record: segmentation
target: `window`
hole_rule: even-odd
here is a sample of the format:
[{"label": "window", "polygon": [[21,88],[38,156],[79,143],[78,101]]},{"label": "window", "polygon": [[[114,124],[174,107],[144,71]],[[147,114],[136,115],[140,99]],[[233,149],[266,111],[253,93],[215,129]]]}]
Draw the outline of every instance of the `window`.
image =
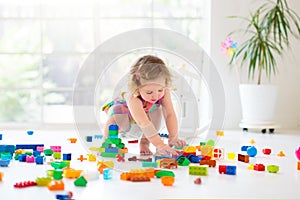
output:
[{"label": "window", "polygon": [[[72,100],[73,86],[78,71],[85,58],[101,43],[111,37],[120,33],[134,29],[149,27],[161,28],[174,30],[187,36],[208,50],[209,46],[209,16],[210,4],[208,0],[113,0],[108,1],[88,0],[0,0],[0,124],[9,122],[18,123],[49,124],[67,124],[73,122],[72,109]],[[87,98],[92,98],[93,94],[85,94]]]}]

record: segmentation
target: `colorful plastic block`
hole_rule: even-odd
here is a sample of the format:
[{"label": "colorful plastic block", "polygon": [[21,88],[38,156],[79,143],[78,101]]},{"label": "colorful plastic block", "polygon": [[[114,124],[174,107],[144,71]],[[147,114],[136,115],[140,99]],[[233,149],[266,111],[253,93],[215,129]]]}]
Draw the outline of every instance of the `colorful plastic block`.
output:
[{"label": "colorful plastic block", "polygon": [[162,178],[161,176],[161,181],[164,186],[172,186],[174,184],[175,180],[175,178],[171,176],[163,176]]},{"label": "colorful plastic block", "polygon": [[224,136],[224,131],[218,130],[216,132],[217,137],[218,136]]},{"label": "colorful plastic block", "polygon": [[297,165],[297,169],[300,170],[300,161],[298,161]]},{"label": "colorful plastic block", "polygon": [[271,173],[277,173],[279,170],[279,166],[277,165],[268,165],[267,167],[267,171]]},{"label": "colorful plastic block", "polygon": [[249,163],[249,155],[246,155],[238,154],[238,161],[245,162],[245,163]]},{"label": "colorful plastic block", "polygon": [[262,149],[263,154],[268,155],[272,154],[271,153],[271,149],[269,148],[266,148]]},{"label": "colorful plastic block", "polygon": [[200,163],[200,165],[208,165],[210,167],[215,167],[216,165],[216,160],[202,160],[198,163]]},{"label": "colorful plastic block", "polygon": [[163,168],[171,169],[172,168],[177,168],[178,166],[178,164],[176,160],[172,158],[165,158],[161,160],[160,161],[160,167]]},{"label": "colorful plastic block", "polygon": [[0,166],[3,167],[8,167],[9,163],[10,165],[10,160],[4,160],[0,159]]},{"label": "colorful plastic block", "polygon": [[38,177],[40,178],[36,178],[35,183],[36,181],[37,186],[46,186],[50,183],[52,179],[49,177]]},{"label": "colorful plastic block", "polygon": [[60,190],[64,190],[64,182],[61,180],[52,180],[47,186],[49,190],[53,191]]},{"label": "colorful plastic block", "polygon": [[47,156],[52,156],[53,152],[53,150],[51,149],[44,149],[44,155]]},{"label": "colorful plastic block", "polygon": [[44,157],[42,156],[37,156],[35,159],[35,163],[38,164],[43,164],[44,162]]},{"label": "colorful plastic block", "polygon": [[208,166],[191,166],[190,164],[189,169],[189,173],[190,175],[194,175],[207,176],[208,174]]},{"label": "colorful plastic block", "polygon": [[187,156],[188,160],[192,163],[198,163],[204,158],[202,156],[198,156],[191,154]]},{"label": "colorful plastic block", "polygon": [[63,158],[64,162],[66,160],[71,160],[71,153],[65,153],[63,154]]},{"label": "colorful plastic block", "polygon": [[61,146],[50,146],[50,149],[54,150],[52,151],[55,152],[61,152]]},{"label": "colorful plastic block", "polygon": [[69,168],[68,169],[64,169],[63,172],[63,174],[65,178],[71,178],[69,179],[75,178],[79,178],[82,172],[82,170],[77,170]]},{"label": "colorful plastic block", "polygon": [[88,158],[88,161],[92,162],[96,161],[96,155],[92,154],[87,154]]},{"label": "colorful plastic block", "polygon": [[177,158],[178,165],[181,166],[188,166],[190,163],[189,159],[185,158],[187,157],[181,156]]},{"label": "colorful plastic block", "polygon": [[0,183],[3,179],[4,173],[2,172],[0,172]]},{"label": "colorful plastic block", "polygon": [[138,140],[131,140],[127,142],[133,144],[135,143],[138,143]]},{"label": "colorful plastic block", "polygon": [[15,183],[14,186],[16,188],[21,188],[33,186],[36,186],[36,182],[32,181],[25,181],[23,182]]},{"label": "colorful plastic block", "polygon": [[175,177],[175,176],[174,172],[166,170],[159,170],[161,171],[157,171],[155,174],[156,177],[159,178],[166,176],[171,176]]},{"label": "colorful plastic block", "polygon": [[257,149],[253,146],[251,146],[247,148],[247,154],[251,157],[255,157],[257,154]]},{"label": "colorful plastic block", "polygon": [[2,140],[2,134],[0,134],[0,140]]},{"label": "colorful plastic block", "polygon": [[228,160],[234,160],[236,155],[236,154],[232,152],[228,152],[227,155]]},{"label": "colorful plastic block", "polygon": [[103,169],[103,179],[106,180],[111,180],[112,178],[112,169],[110,168],[107,168]]},{"label": "colorful plastic block", "polygon": [[151,179],[147,176],[132,176],[130,179],[130,181],[135,182],[149,182],[150,180]]},{"label": "colorful plastic block", "polygon": [[71,142],[69,143],[76,143],[77,142],[77,138],[69,138],[67,139]]},{"label": "colorful plastic block", "polygon": [[241,149],[241,151],[247,151],[248,148],[252,146],[242,146]]},{"label": "colorful plastic block", "polygon": [[71,200],[73,196],[73,194],[70,190],[69,192],[62,193],[60,194],[56,194],[56,197],[54,197],[58,200]]},{"label": "colorful plastic block", "polygon": [[87,179],[86,181],[85,177],[81,176],[79,178],[74,181],[74,185],[80,187],[85,187],[87,184]]},{"label": "colorful plastic block", "polygon": [[282,151],[280,151],[277,155],[277,156],[282,157],[286,156],[284,155],[286,154]]},{"label": "colorful plastic block", "polygon": [[17,144],[15,148],[18,149],[28,149],[37,150],[37,147],[40,146],[44,146],[44,144]]},{"label": "colorful plastic block", "polygon": [[202,181],[200,177],[198,179],[197,177],[194,181],[194,183],[199,185],[203,182]]},{"label": "colorful plastic block", "polygon": [[29,163],[34,163],[35,161],[35,157],[33,156],[28,156],[27,154],[26,158],[26,162]]},{"label": "colorful plastic block", "polygon": [[259,171],[265,171],[265,166],[262,164],[255,164],[254,166],[254,170]]},{"label": "colorful plastic block", "polygon": [[156,168],[158,166],[157,163],[158,162],[148,162],[144,161],[143,163],[142,161],[142,167],[152,167]]},{"label": "colorful plastic block", "polygon": [[300,147],[299,145],[298,149],[295,150],[295,154],[298,160],[300,160]]},{"label": "colorful plastic block", "polygon": [[93,137],[91,136],[86,136],[86,141],[88,142],[92,142]]},{"label": "colorful plastic block", "polygon": [[76,159],[79,160],[82,162],[83,160],[87,160],[87,158],[86,158],[82,155],[80,155],[79,158]]},{"label": "colorful plastic block", "polygon": [[216,148],[213,150],[213,158],[219,159],[224,157],[224,149]]},{"label": "colorful plastic block", "polygon": [[226,169],[226,174],[229,175],[236,175],[236,166],[227,166]]},{"label": "colorful plastic block", "polygon": [[50,163],[53,168],[56,169],[62,169],[66,167],[67,166],[65,162],[59,161],[61,162],[52,162]]}]

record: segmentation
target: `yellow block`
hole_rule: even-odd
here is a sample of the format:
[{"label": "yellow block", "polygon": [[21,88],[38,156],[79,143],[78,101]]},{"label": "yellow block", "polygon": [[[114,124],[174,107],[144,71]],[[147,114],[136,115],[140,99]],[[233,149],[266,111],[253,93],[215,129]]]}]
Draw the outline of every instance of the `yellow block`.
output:
[{"label": "yellow block", "polygon": [[227,155],[228,159],[230,160],[234,160],[236,155],[236,154],[232,152],[228,152]]},{"label": "yellow block", "polygon": [[218,136],[224,136],[224,131],[218,130],[216,132],[217,137]]}]

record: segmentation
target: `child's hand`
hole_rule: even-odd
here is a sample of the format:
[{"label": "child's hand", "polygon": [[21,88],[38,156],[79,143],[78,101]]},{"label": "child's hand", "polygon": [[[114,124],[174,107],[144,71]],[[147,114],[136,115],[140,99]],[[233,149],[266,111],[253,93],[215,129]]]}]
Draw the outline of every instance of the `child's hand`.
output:
[{"label": "child's hand", "polygon": [[182,147],[186,146],[186,142],[184,140],[176,139],[178,138],[174,139],[170,139],[169,142],[168,140],[169,146],[174,147],[172,146],[178,147]]},{"label": "child's hand", "polygon": [[164,146],[158,149],[158,152],[167,156],[169,156],[171,153],[173,158],[174,157],[175,157],[179,155],[179,151],[173,148],[168,145],[164,145]]}]

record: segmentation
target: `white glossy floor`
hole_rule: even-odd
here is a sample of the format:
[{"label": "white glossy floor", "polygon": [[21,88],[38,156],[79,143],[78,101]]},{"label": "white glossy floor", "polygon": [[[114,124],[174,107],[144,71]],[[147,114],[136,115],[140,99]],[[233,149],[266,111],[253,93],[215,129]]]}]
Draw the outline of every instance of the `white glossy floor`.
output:
[{"label": "white glossy floor", "polygon": [[[225,152],[240,152],[241,145],[250,145],[252,139],[256,141],[255,145],[258,150],[258,154],[255,158],[251,159],[251,163],[262,163],[266,165],[275,164],[280,166],[280,171],[276,174],[247,170],[247,164],[236,161],[230,161],[226,159],[218,161],[217,164],[228,164],[237,166],[237,176],[225,175],[220,175],[217,168],[209,168],[209,175],[202,178],[202,185],[194,185],[194,179],[198,177],[188,175],[188,167],[181,167],[173,170],[176,176],[175,184],[171,187],[166,187],[162,185],[159,179],[153,178],[151,182],[141,183],[136,183],[121,181],[119,177],[121,170],[126,170],[132,168],[141,168],[141,162],[134,162],[116,163],[117,170],[113,171],[113,179],[106,181],[100,175],[98,180],[89,181],[86,187],[74,187],[73,180],[65,179],[65,191],[72,191],[74,195],[73,198],[82,200],[105,199],[186,199],[190,198],[201,199],[300,199],[300,171],[297,170],[297,159],[295,155],[295,151],[300,145],[300,131],[281,131],[274,134],[248,133],[244,133],[240,131],[225,131],[225,136],[220,138],[215,147],[224,148]],[[44,200],[55,199],[55,194],[63,192],[53,192],[44,187],[32,187],[20,189],[16,189],[12,186],[17,182],[24,181],[46,176],[45,170],[52,167],[45,165],[39,166],[35,164],[21,163],[17,161],[12,161],[9,167],[0,167],[0,172],[4,172],[4,177],[2,182],[0,182],[1,199]],[[32,144],[41,143],[48,147],[51,145],[61,145],[63,153],[72,153],[72,158],[71,167],[78,169],[93,171],[97,170],[96,163],[87,161],[81,162],[76,159],[81,154],[86,155],[86,151],[79,141],[75,144],[71,144],[67,139],[71,137],[78,137],[75,131],[42,131],[36,130],[33,135],[29,136],[25,131],[9,131],[1,130],[4,139],[0,140],[0,144]],[[268,156],[262,154],[261,149],[267,147],[272,148],[272,154]],[[131,153],[137,150],[137,144],[129,144],[125,143]],[[278,151],[282,151],[287,155],[284,157],[277,157]]]}]

